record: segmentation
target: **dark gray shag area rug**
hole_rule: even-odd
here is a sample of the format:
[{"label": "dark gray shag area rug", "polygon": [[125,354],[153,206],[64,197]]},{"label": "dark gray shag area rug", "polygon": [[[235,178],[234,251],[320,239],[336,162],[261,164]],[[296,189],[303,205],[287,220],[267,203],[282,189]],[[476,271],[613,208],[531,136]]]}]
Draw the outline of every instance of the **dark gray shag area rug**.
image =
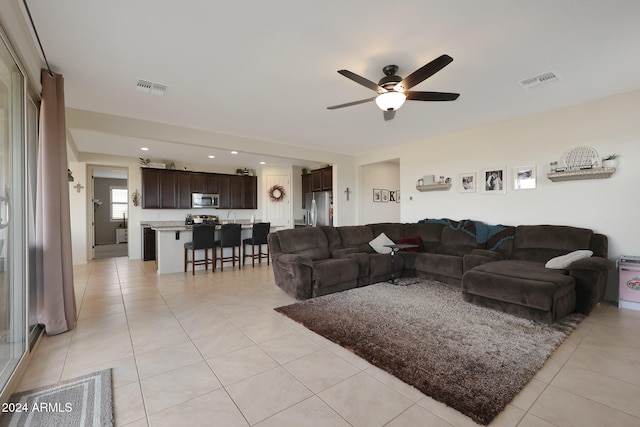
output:
[{"label": "dark gray shag area rug", "polygon": [[421,391],[425,394],[455,409],[482,424],[488,425],[531,379],[557,347],[567,338],[585,316],[574,313],[550,326],[464,302],[460,288],[433,281],[420,281],[412,286],[398,286],[382,283],[304,301],[275,309],[311,330],[342,346]]},{"label": "dark gray shag area rug", "polygon": [[14,393],[3,407],[3,412],[0,418],[0,427],[8,426],[41,427],[79,426],[104,427],[113,426],[113,410],[111,368],[101,371],[32,390]]}]

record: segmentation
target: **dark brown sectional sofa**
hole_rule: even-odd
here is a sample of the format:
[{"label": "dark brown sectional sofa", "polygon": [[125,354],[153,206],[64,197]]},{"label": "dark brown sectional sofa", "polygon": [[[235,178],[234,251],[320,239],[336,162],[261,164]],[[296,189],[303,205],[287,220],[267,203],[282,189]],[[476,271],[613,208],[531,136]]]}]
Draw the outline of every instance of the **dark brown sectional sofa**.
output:
[{"label": "dark brown sectional sofa", "polygon": [[[268,236],[276,284],[295,299],[306,299],[389,280],[391,276],[390,255],[375,252],[368,243],[383,233],[396,243],[417,243],[418,248],[400,252],[396,259],[396,270],[407,276],[436,280],[460,286],[465,300],[538,321],[552,322],[574,311],[588,314],[604,296],[608,271],[613,265],[607,258],[608,253],[607,238],[588,229],[564,226],[541,225],[505,226],[491,226],[478,221],[438,219],[409,224],[387,223],[338,227],[311,227],[281,230]],[[546,268],[545,263],[553,258],[579,251],[590,250],[594,255],[570,263],[562,268]]]}]

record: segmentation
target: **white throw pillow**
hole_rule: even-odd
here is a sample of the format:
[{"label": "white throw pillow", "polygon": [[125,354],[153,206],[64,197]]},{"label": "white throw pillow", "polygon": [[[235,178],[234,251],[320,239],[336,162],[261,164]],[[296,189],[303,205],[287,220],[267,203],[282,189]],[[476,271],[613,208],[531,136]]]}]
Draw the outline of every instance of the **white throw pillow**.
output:
[{"label": "white throw pillow", "polygon": [[593,252],[589,250],[578,250],[567,254],[556,257],[549,260],[545,265],[546,268],[557,269],[564,269],[568,267],[571,263],[580,259],[591,257],[593,254]]},{"label": "white throw pillow", "polygon": [[369,244],[377,253],[384,254],[389,254],[392,249],[388,247],[385,247],[385,245],[392,245],[396,243],[390,239],[385,233],[380,233],[376,238],[369,242]]}]

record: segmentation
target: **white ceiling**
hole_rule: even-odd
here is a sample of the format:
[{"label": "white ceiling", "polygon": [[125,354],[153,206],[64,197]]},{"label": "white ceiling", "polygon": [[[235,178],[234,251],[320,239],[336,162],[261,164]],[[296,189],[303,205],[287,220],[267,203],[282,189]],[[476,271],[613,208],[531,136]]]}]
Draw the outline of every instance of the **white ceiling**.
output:
[{"label": "white ceiling", "polygon": [[[584,0],[517,2],[508,0],[408,1],[294,1],[113,0],[96,2],[83,0],[27,0],[51,68],[64,75],[67,107],[278,143],[358,156],[395,144],[412,143],[438,135],[578,103],[640,88],[640,2],[636,0]],[[385,122],[374,102],[332,111],[327,106],[368,98],[376,94],[336,73],[344,68],[378,82],[384,65],[397,64],[402,77],[446,52],[455,61],[413,90],[460,92],[459,100],[445,103],[408,101],[398,112],[394,121]],[[130,137],[82,129],[70,129],[79,151],[139,155],[139,144],[158,144],[155,155],[178,160],[203,159],[203,155],[217,146],[183,147],[167,141],[137,141]],[[559,74],[560,80],[537,88],[523,89],[518,81],[550,71]],[[139,78],[169,86],[164,98],[139,92],[134,89]]]}]

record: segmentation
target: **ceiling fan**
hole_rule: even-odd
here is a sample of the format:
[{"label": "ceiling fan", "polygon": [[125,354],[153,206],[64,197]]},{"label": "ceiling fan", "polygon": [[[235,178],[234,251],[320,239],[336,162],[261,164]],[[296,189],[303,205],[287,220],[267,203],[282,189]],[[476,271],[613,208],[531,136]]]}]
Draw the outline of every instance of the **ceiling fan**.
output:
[{"label": "ceiling fan", "polygon": [[395,116],[395,112],[404,104],[405,100],[428,101],[453,101],[459,97],[459,93],[411,91],[408,90],[430,77],[452,62],[453,58],[445,54],[428,63],[405,78],[396,75],[398,65],[388,65],[383,68],[384,76],[377,84],[348,70],[339,70],[338,73],[378,93],[378,95],[371,98],[328,107],[329,110],[337,109],[374,101],[383,110],[385,121],[392,120]]}]

